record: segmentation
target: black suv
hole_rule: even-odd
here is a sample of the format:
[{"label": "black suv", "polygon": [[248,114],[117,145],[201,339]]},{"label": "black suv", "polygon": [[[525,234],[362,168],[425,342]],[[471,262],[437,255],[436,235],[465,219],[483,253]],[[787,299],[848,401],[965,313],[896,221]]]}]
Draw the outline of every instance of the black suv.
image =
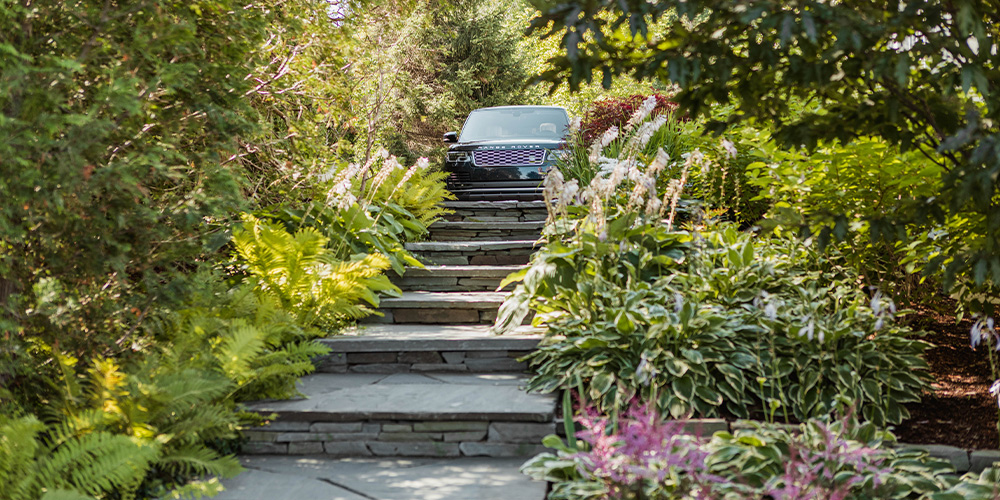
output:
[{"label": "black suv", "polygon": [[444,142],[452,143],[448,148],[445,170],[450,173],[447,186],[459,199],[533,199],[540,195],[542,182],[547,171],[562,153],[569,124],[568,114],[564,108],[552,106],[505,106],[478,109],[470,113],[462,128],[461,135],[451,132],[444,134]]}]

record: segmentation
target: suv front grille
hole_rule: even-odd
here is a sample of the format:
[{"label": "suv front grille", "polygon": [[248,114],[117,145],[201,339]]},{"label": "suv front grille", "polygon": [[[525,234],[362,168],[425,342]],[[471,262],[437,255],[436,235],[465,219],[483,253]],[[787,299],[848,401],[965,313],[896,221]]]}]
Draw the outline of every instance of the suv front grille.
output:
[{"label": "suv front grille", "polygon": [[540,165],[544,162],[545,154],[545,149],[512,149],[508,150],[493,150],[473,151],[474,164],[481,167],[486,166],[511,166]]},{"label": "suv front grille", "polygon": [[449,175],[448,182],[453,185],[460,185],[465,184],[471,182],[471,175],[467,172],[454,172]]}]

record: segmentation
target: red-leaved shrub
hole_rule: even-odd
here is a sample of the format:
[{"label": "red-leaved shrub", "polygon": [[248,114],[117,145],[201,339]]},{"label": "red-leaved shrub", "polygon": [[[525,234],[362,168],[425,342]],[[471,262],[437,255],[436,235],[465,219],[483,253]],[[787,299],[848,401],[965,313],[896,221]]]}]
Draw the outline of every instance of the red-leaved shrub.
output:
[{"label": "red-leaved shrub", "polygon": [[[634,112],[650,95],[636,94],[626,97],[615,97],[602,99],[592,103],[581,122],[581,131],[585,144],[590,144],[597,137],[613,126],[621,127],[626,124]],[[659,93],[653,93],[658,103],[651,114],[655,114],[674,111],[678,107],[677,103],[670,101],[668,97]]]}]

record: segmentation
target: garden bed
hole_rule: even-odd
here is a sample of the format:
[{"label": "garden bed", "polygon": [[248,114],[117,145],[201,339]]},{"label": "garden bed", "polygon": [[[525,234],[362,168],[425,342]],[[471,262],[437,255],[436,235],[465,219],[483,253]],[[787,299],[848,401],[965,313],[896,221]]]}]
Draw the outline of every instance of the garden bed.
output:
[{"label": "garden bed", "polygon": [[924,395],[921,403],[907,404],[912,417],[896,427],[895,432],[901,442],[948,445],[970,449],[996,449],[998,445],[997,420],[997,401],[988,391],[992,381],[988,357],[983,348],[973,351],[970,346],[969,335],[972,323],[968,318],[956,324],[953,316],[926,309],[922,309],[908,319],[913,329],[930,331],[926,339],[936,346],[924,354],[934,378],[933,393]]}]

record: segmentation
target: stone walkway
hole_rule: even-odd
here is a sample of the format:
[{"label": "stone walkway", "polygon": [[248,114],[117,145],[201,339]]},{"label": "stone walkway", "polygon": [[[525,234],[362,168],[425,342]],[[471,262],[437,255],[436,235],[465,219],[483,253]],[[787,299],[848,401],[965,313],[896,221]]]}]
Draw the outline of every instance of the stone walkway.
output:
[{"label": "stone walkway", "polygon": [[541,336],[528,326],[511,335],[495,336],[487,332],[506,293],[494,291],[505,276],[527,263],[546,214],[543,202],[449,202],[456,215],[431,227],[431,241],[406,245],[427,266],[392,278],[405,291],[402,297],[382,300],[383,316],[344,335],[324,340],[333,353],[317,362],[318,373],[300,380],[299,389],[306,397],[285,401],[263,401],[250,405],[251,410],[276,417],[269,425],[246,433],[249,439],[241,459],[249,472],[225,483],[227,491],[217,498],[233,500],[322,498],[327,499],[494,499],[543,500],[547,486],[521,475],[517,470],[526,459],[542,451],[541,437],[555,432],[555,398],[551,395],[527,394],[523,389],[526,365],[516,360],[533,349]]},{"label": "stone walkway", "polygon": [[521,500],[543,499],[547,484],[528,480],[517,471],[523,459],[470,458],[452,459],[414,458],[410,459],[344,459],[334,460],[317,457],[271,456],[244,456],[241,461],[248,471],[235,479],[225,482],[227,489],[216,500]]}]

